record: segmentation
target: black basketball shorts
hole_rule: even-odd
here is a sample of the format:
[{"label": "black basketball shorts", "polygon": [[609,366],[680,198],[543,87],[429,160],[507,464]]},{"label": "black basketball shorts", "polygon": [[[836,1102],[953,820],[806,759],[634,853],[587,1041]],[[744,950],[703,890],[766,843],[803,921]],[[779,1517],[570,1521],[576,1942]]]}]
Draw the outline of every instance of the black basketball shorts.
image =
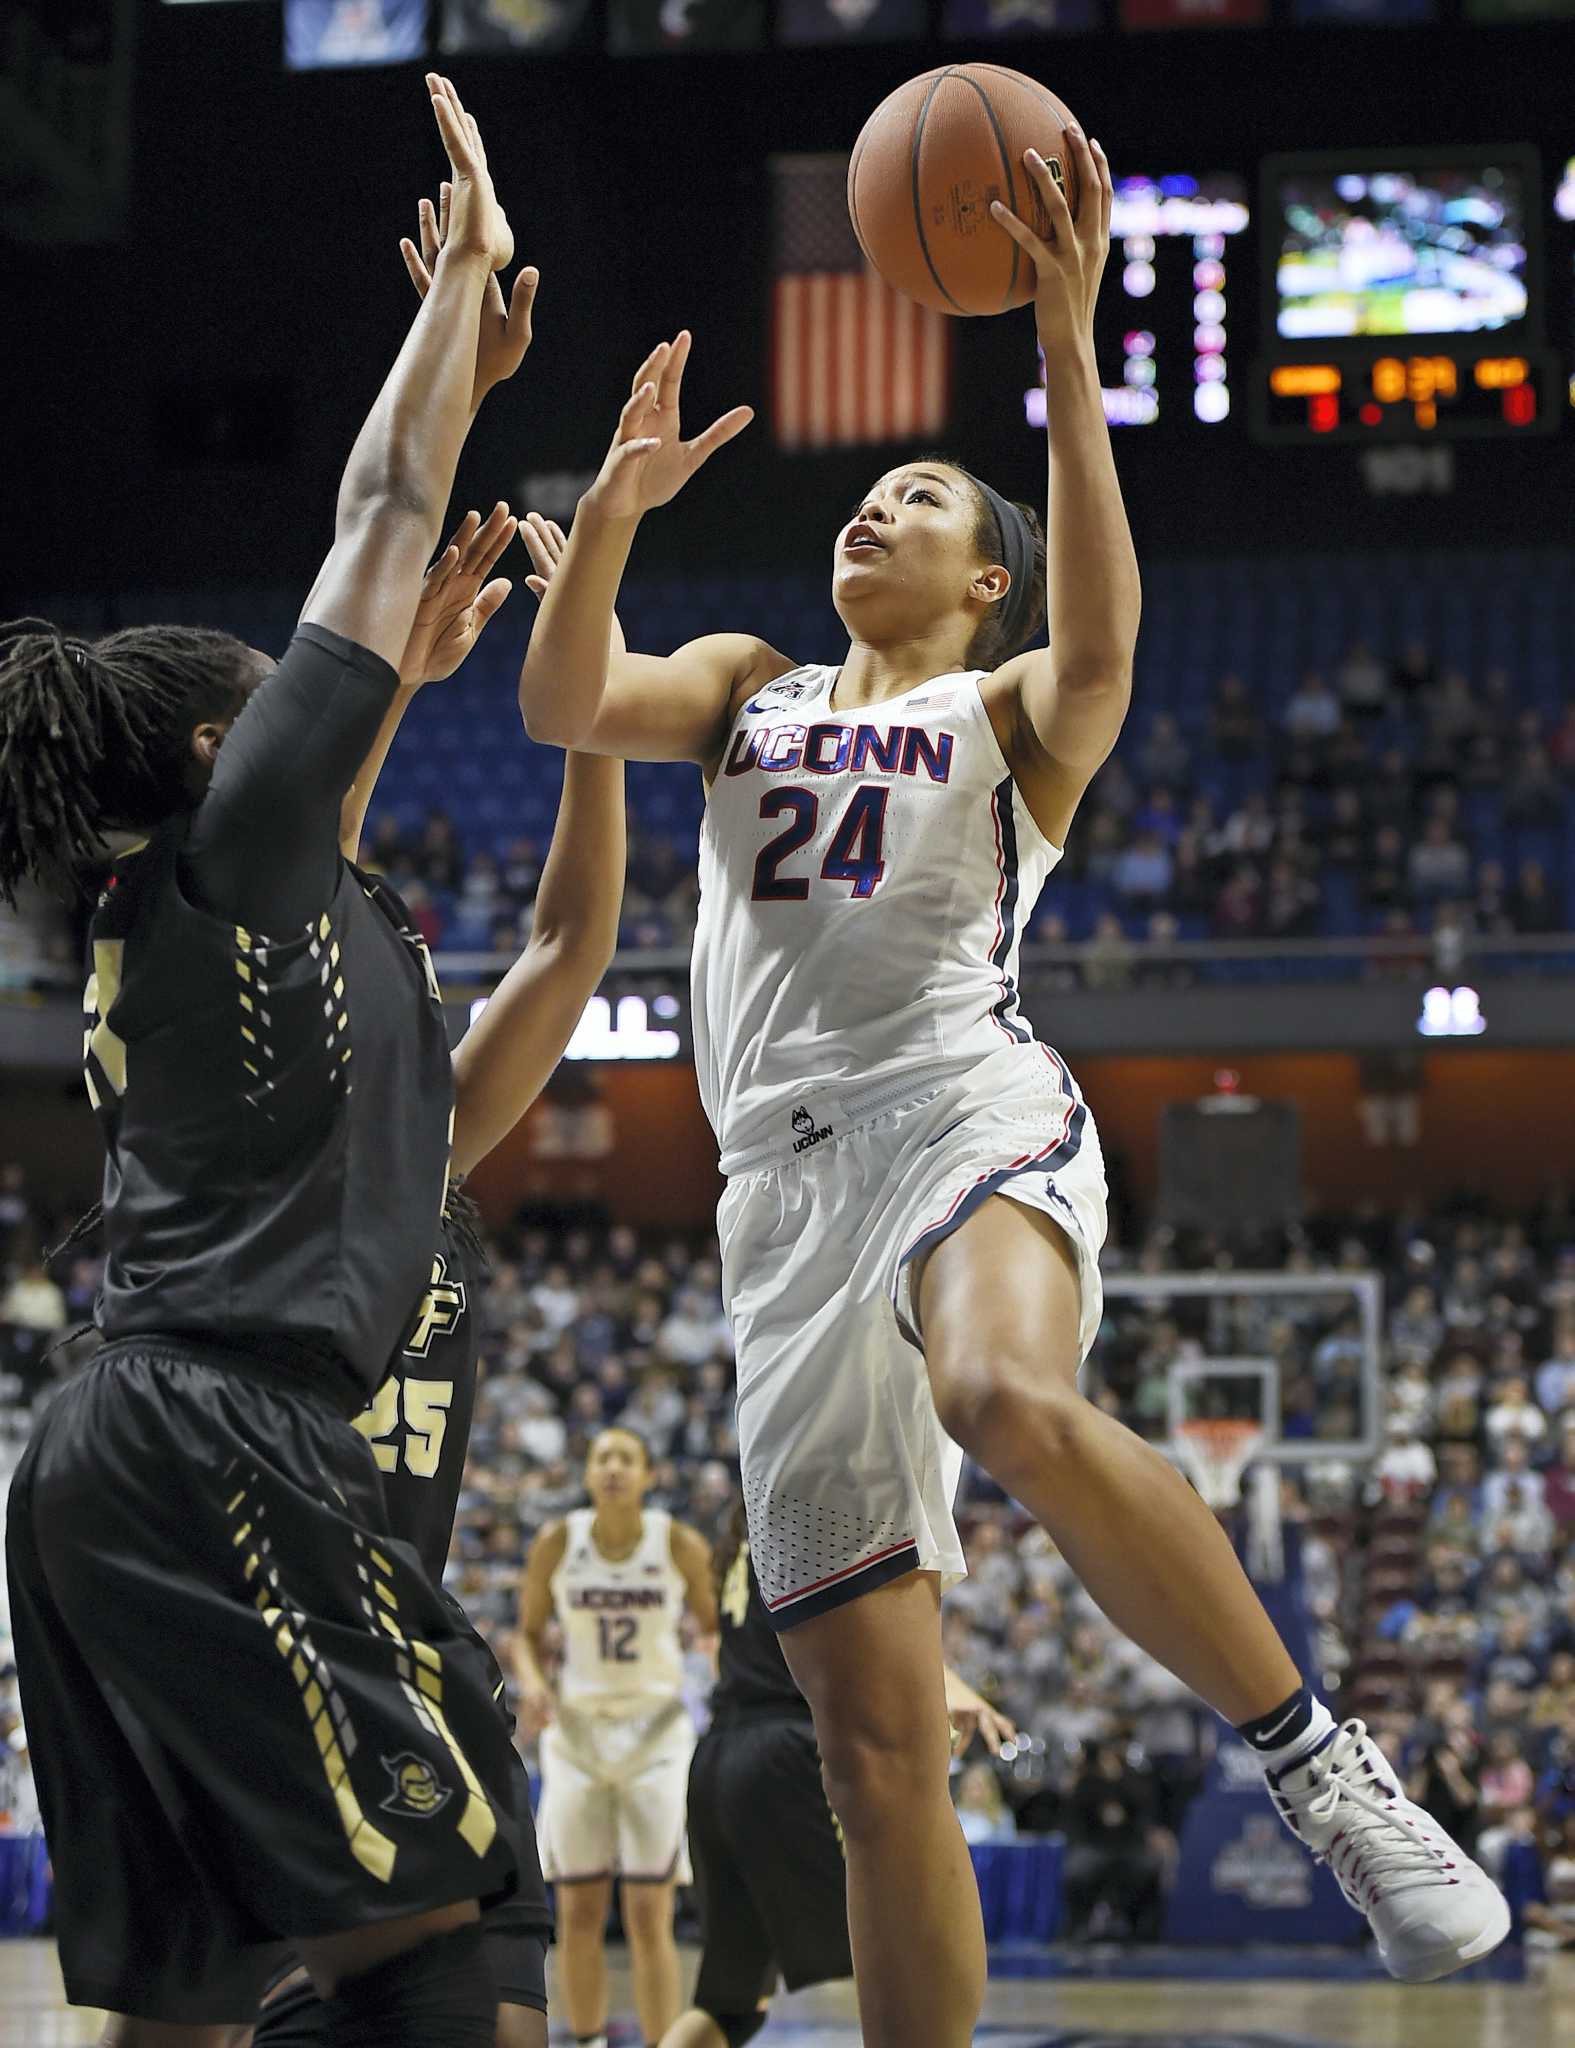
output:
[{"label": "black basketball shorts", "polygon": [[713,1724],[695,1750],[689,1782],[688,1833],[703,1926],[703,1951],[693,2003],[712,2015],[748,2013],[773,1992],[779,1976],[789,1989],[851,1977],[844,1855],[839,1831],[825,1798],[814,1731],[806,1719],[740,1717]]},{"label": "black basketball shorts", "polygon": [[172,2023],[249,2023],[262,1990],[296,1942],[474,1897],[501,1900],[515,1889],[515,1829],[499,1820],[513,1799],[513,1750],[472,1645],[410,1548],[389,1537],[371,1448],[330,1403],[258,1374],[254,1363],[206,1346],[141,1339],[109,1346],[48,1408],[17,1470],[9,1502],[7,1552],[17,1667],[53,1871],[60,1956],[69,2001]]}]

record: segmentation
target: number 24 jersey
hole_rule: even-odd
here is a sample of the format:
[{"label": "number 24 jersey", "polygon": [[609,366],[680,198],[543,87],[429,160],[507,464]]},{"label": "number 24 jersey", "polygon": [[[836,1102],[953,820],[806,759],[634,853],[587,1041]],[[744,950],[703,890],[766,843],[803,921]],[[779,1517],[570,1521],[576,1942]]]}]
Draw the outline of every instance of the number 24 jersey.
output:
[{"label": "number 24 jersey", "polygon": [[876,705],[832,708],[837,669],[815,666],[794,670],[757,690],[738,713],[709,792],[700,848],[701,900],[691,975],[696,1064],[704,1106],[720,1141],[723,1172],[738,1171],[741,1158],[795,1137],[801,1092],[945,1078],[1032,1034],[1019,1013],[1017,978],[1022,929],[1060,852],[1040,831],[1016,787],[973,673],[942,675]]}]

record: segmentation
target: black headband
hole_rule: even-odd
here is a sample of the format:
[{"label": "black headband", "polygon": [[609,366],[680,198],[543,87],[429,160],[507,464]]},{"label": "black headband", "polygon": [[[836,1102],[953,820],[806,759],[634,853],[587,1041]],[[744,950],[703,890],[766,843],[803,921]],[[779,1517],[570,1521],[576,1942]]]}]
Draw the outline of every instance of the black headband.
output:
[{"label": "black headband", "polygon": [[1005,645],[1015,650],[1026,634],[1032,606],[1032,583],[1035,547],[1033,534],[1026,518],[1020,509],[971,472],[963,471],[993,512],[999,531],[1002,548],[1001,560],[1010,575],[1010,588],[1002,602]]}]

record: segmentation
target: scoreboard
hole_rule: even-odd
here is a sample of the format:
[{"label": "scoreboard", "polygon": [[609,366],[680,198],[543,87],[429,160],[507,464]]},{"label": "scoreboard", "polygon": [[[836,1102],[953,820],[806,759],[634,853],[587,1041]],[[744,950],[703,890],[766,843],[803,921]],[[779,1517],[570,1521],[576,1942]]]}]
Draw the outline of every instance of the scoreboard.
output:
[{"label": "scoreboard", "polygon": [[1319,439],[1391,441],[1547,432],[1559,423],[1565,399],[1559,365],[1544,343],[1541,204],[1535,156],[1522,148],[1471,151],[1327,153],[1269,159],[1262,168],[1260,207],[1260,350],[1253,377],[1253,429],[1266,441]]},{"label": "scoreboard", "polygon": [[[1109,266],[1095,321],[1106,416],[1112,428],[1143,429],[1142,441],[1203,433],[1216,444],[1245,427],[1262,444],[1333,442],[1418,445],[1461,438],[1527,440],[1563,430],[1575,411],[1575,157],[1545,182],[1534,150],[1507,146],[1450,151],[1344,151],[1269,158],[1261,167],[1255,208],[1243,179],[1229,172],[1116,174]],[[1029,426],[1044,427],[1043,364],[1023,403]]]}]

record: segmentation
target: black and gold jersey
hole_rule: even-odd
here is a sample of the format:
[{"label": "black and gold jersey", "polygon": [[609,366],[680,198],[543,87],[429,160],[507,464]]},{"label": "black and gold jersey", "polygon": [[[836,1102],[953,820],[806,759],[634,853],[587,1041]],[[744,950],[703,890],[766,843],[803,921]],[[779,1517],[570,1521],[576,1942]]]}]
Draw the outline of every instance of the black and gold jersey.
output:
[{"label": "black and gold jersey", "polygon": [[769,1713],[811,1721],[810,1709],[791,1676],[759,1588],[747,1541],[741,1543],[723,1578],[719,1596],[720,1629],[717,1685],[713,1694],[713,1714],[719,1722],[730,1715]]},{"label": "black and gold jersey", "polygon": [[414,1546],[434,1583],[441,1583],[449,1550],[474,1413],[479,1350],[478,1295],[482,1258],[469,1203],[455,1190],[449,1195],[437,1248],[431,1257],[430,1279],[404,1340],[373,1400],[355,1420],[354,1427],[369,1439],[380,1472],[391,1533]]},{"label": "black and gold jersey", "polygon": [[91,923],[85,1026],[86,1086],[105,1135],[105,1276],[96,1320],[107,1338],[157,1333],[239,1341],[278,1361],[338,1380],[325,1390],[351,1412],[376,1389],[427,1285],[446,1183],[453,1103],[452,1067],[437,985],[426,948],[397,895],[338,857],[338,805],[380,722],[398,677],[387,664],[335,636],[307,627],[234,725],[203,803],[118,860]]}]

